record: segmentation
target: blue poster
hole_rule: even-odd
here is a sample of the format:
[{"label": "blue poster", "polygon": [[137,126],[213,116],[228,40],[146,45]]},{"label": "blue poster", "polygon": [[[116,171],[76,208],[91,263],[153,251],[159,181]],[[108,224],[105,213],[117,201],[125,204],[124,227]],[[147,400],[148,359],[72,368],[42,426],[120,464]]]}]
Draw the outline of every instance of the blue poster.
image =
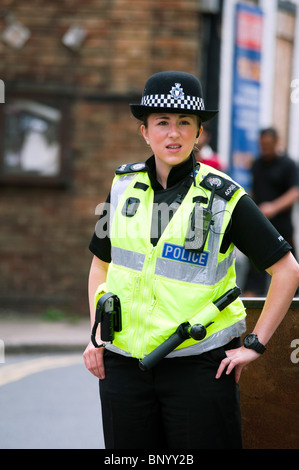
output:
[{"label": "blue poster", "polygon": [[259,126],[260,104],[260,79],[262,35],[263,17],[262,10],[256,6],[246,5],[240,3],[236,5],[235,18],[234,68],[233,79],[232,108],[231,150],[230,173],[233,179],[250,192],[251,186],[251,165],[259,150],[258,146]]}]

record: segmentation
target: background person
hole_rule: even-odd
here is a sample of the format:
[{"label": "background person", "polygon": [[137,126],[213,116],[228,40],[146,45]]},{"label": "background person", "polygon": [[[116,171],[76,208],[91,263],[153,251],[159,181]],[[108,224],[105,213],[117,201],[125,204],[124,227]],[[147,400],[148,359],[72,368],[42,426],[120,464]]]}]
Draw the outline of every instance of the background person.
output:
[{"label": "background person", "polygon": [[208,122],[204,122],[202,128],[202,132],[198,141],[198,142],[194,148],[194,152],[196,159],[196,161],[201,162],[219,170],[223,170],[220,160],[219,156],[213,149],[210,144],[212,136],[211,132],[211,128]]},{"label": "background person", "polygon": [[[271,222],[284,239],[289,243],[292,248],[292,252],[296,258],[295,250],[294,231],[292,220],[292,210],[299,197],[299,181],[298,168],[295,162],[285,154],[278,153],[278,132],[273,128],[266,128],[261,131],[259,139],[260,149],[260,155],[254,160],[252,168],[252,176],[253,190],[252,197],[262,212]],[[268,288],[269,278],[266,272],[257,270],[255,266],[251,263],[249,267],[244,289],[244,296],[265,296]]]}]

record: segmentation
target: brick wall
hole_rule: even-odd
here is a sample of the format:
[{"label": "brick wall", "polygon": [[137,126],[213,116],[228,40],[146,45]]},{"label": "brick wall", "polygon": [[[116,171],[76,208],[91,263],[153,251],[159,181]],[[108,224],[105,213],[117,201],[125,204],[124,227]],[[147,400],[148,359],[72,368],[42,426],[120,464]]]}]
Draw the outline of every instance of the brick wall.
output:
[{"label": "brick wall", "polygon": [[[197,0],[137,0],[133,2],[124,0],[67,0],[50,2],[38,0],[1,1],[0,33],[4,30],[9,13],[31,30],[31,35],[24,47],[18,51],[0,41],[0,77],[13,97],[14,90],[41,90],[50,93],[68,93],[70,105],[70,130],[69,145],[71,153],[70,185],[66,189],[0,186],[0,308],[39,313],[52,305],[67,312],[87,314],[87,281],[91,255],[88,250],[88,244],[96,223],[95,207],[106,198],[115,168],[122,162],[145,160],[150,154],[139,133],[137,122],[130,116],[128,102],[139,100],[147,76],[160,70],[175,69],[197,73],[200,55],[199,38],[200,19],[196,8]],[[61,43],[61,39],[71,24],[78,22],[87,29],[87,38],[78,52],[71,51]]]}]

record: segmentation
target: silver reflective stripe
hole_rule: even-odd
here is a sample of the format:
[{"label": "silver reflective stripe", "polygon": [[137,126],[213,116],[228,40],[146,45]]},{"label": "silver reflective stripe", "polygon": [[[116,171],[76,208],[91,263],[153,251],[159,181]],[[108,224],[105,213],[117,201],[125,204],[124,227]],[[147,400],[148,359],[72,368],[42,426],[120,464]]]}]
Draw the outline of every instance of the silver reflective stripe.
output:
[{"label": "silver reflective stripe", "polygon": [[116,181],[111,190],[110,199],[110,226],[111,228],[112,224],[114,217],[115,211],[119,202],[120,199],[130,183],[136,177],[136,173],[132,174],[126,174],[122,176]]},{"label": "silver reflective stripe", "polygon": [[233,339],[242,335],[246,330],[246,320],[245,318],[228,327],[213,334],[206,339],[186,348],[182,348],[176,351],[171,352],[167,357],[168,358],[183,356],[198,355],[213,349],[223,346],[229,342]]},{"label": "silver reflective stripe", "polygon": [[207,268],[198,267],[185,263],[162,258],[158,258],[156,264],[155,274],[166,278],[183,281],[192,283],[206,284],[205,282],[207,274]]},{"label": "silver reflective stripe", "polygon": [[166,278],[186,282],[207,285],[214,285],[223,279],[226,275],[228,270],[233,264],[235,257],[235,253],[233,250],[229,256],[219,263],[216,267],[216,272],[212,272],[209,266],[211,262],[209,259],[207,267],[202,267],[168,259],[161,258],[157,258],[155,274]]},{"label": "silver reflective stripe", "polygon": [[213,284],[212,279],[216,275],[218,260],[218,256],[220,248],[220,235],[223,229],[223,221],[225,213],[227,202],[223,199],[216,195],[215,196],[212,209],[213,211],[213,225],[210,229],[207,250],[209,253],[209,261],[207,266],[209,269],[207,273],[208,279],[207,284]]},{"label": "silver reflective stripe", "polygon": [[[246,330],[246,320],[245,318],[232,325],[226,328],[215,333],[206,339],[191,346],[174,351],[167,355],[166,358],[183,357],[197,355],[201,354],[225,345],[233,339],[241,336]],[[112,344],[106,344],[106,349],[119,354],[129,357],[131,357],[131,354],[119,348]]]},{"label": "silver reflective stripe", "polygon": [[234,248],[233,250],[229,255],[229,256],[225,258],[225,259],[218,263],[217,267],[216,276],[216,282],[220,281],[222,279],[226,276],[228,270],[233,264],[236,257],[236,251]]},{"label": "silver reflective stripe", "polygon": [[128,268],[133,269],[137,271],[142,271],[143,266],[145,257],[145,255],[140,253],[135,252],[128,250],[123,249],[118,247],[112,246],[112,262],[116,265],[122,266]]}]

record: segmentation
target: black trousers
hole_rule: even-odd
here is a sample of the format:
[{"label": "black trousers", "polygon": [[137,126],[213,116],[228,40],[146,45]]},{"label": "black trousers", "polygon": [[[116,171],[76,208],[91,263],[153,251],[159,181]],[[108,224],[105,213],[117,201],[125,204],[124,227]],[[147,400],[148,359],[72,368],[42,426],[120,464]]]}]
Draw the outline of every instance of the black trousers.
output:
[{"label": "black trousers", "polygon": [[100,381],[100,389],[105,445],[107,449],[233,449],[241,448],[241,422],[238,386],[235,382],[234,373],[228,375],[224,372],[219,380],[214,378],[220,362],[225,356],[225,349],[230,349],[239,345],[234,340],[228,345],[197,356],[181,357],[170,359],[164,359],[151,370],[144,372],[139,369],[137,359],[125,357],[105,350],[106,379]]}]

